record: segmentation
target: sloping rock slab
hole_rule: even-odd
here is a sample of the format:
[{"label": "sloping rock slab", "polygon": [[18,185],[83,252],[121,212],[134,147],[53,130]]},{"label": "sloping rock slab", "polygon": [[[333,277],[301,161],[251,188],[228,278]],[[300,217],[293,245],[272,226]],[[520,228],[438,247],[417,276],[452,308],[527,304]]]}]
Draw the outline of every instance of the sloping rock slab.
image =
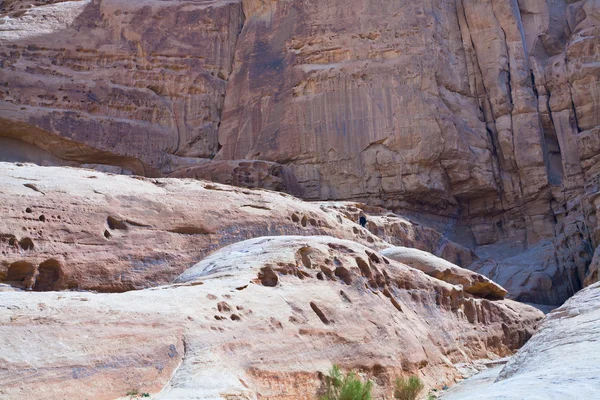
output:
[{"label": "sloping rock slab", "polygon": [[357,225],[333,210],[323,211],[319,206],[304,202],[289,195],[261,190],[250,190],[188,179],[154,179],[113,175],[90,170],[62,167],[40,167],[32,165],[0,163],[0,283],[7,281],[18,287],[31,287],[35,290],[85,289],[103,291],[123,291],[166,284],[202,258],[221,247],[241,240],[268,235],[328,235],[356,241],[377,249],[390,246],[367,231],[357,231]]},{"label": "sloping rock slab", "polygon": [[6,342],[0,349],[0,399],[114,399],[132,391],[151,394],[155,399],[314,399],[321,384],[320,373],[329,369],[332,363],[358,370],[376,381],[376,396],[390,395],[395,376],[414,374],[422,377],[428,387],[445,385],[459,375],[452,363],[509,355],[531,336],[541,313],[531,307],[506,300],[497,301],[475,298],[460,289],[389,259],[361,244],[329,237],[268,237],[249,240],[225,247],[182,275],[174,285],[117,294],[101,294],[66,292],[9,292],[0,294],[0,335]]},{"label": "sloping rock slab", "polygon": [[445,400],[463,399],[488,400],[515,400],[519,399],[572,400],[600,398],[600,378],[598,372],[600,362],[600,283],[596,283],[578,293],[559,308],[548,314],[533,338],[514,356],[502,370],[496,380],[486,385],[471,386],[468,379],[441,398]]}]

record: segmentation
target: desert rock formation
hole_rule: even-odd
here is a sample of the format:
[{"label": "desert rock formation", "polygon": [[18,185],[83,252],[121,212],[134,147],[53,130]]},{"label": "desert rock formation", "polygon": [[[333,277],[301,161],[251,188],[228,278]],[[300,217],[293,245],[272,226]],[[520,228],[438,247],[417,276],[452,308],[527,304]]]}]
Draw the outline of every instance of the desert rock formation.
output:
[{"label": "desert rock formation", "polygon": [[600,344],[598,340],[600,333],[600,282],[577,293],[562,306],[546,316],[535,335],[507,364],[499,373],[496,380],[492,374],[485,380],[473,381],[469,379],[452,389],[441,398],[445,400],[472,399],[491,400],[498,399],[509,400],[526,399],[563,399],[574,400],[588,398],[598,398],[600,394],[599,380],[597,371],[600,364]]},{"label": "desert rock formation", "polygon": [[0,350],[1,399],[38,398],[50,399],[77,398],[115,399],[134,389],[158,399],[269,398],[276,399],[312,399],[321,385],[319,372],[326,372],[333,361],[346,368],[358,369],[375,380],[378,394],[389,394],[395,375],[419,374],[430,387],[440,387],[460,376],[453,364],[480,358],[495,358],[510,354],[530,337],[542,314],[532,307],[508,300],[492,301],[472,296],[457,287],[430,277],[417,270],[387,259],[377,252],[355,242],[323,236],[282,236],[244,240],[215,252],[182,275],[175,284],[125,293],[100,294],[71,292],[2,292],[0,334],[8,342]]},{"label": "desert rock formation", "polygon": [[146,178],[112,175],[84,169],[0,163],[0,213],[4,216],[0,220],[0,278],[25,287],[38,274],[34,290],[82,289],[104,291],[122,291],[153,286],[167,283],[203,257],[223,246],[253,237],[279,235],[329,235],[362,243],[374,249],[386,248],[388,244],[339,213],[330,210],[324,211],[319,205],[303,202],[287,194],[258,190],[248,190],[202,181],[165,178]]},{"label": "desert rock formation", "polygon": [[[441,215],[463,234],[448,238],[469,248],[496,246],[491,262],[504,268],[505,241],[519,252],[546,250],[543,262],[533,265],[533,279],[505,279],[504,286],[515,280],[515,294],[534,281],[551,288],[549,296],[531,295],[538,302],[559,304],[583,286],[594,250],[600,243],[596,220],[600,143],[598,81],[600,22],[598,0],[567,1],[443,0],[376,2],[370,0],[314,2],[309,0],[251,0],[145,1],[93,0],[55,1],[11,0],[0,5],[0,160],[29,161],[47,165],[87,165],[112,172],[209,178],[236,185],[286,190],[312,200],[359,200],[404,214],[406,210]],[[477,271],[492,270],[478,264]]]},{"label": "desert rock formation", "polygon": [[106,164],[115,165],[139,174],[152,176],[214,156],[218,149],[217,132],[236,41],[243,19],[241,3],[236,1],[158,1],[80,0],[55,3],[14,11],[26,1],[3,2],[0,30],[0,81],[2,85],[0,96],[0,129],[4,147],[11,145],[9,138],[31,145],[29,151],[20,151],[15,144],[12,156],[27,161],[46,153],[66,163]]},{"label": "desert rock formation", "polygon": [[464,291],[468,293],[487,298],[504,298],[507,294],[507,290],[484,276],[458,266],[424,251],[412,248],[402,247],[391,247],[381,251],[382,254],[391,259],[422,271],[428,275],[449,283],[462,286]]}]

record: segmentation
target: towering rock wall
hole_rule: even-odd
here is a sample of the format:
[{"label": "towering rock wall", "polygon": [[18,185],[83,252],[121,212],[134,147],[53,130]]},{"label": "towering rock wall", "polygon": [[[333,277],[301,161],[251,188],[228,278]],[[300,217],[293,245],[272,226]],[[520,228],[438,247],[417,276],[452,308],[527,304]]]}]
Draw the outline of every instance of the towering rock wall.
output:
[{"label": "towering rock wall", "polygon": [[[600,47],[600,0],[440,0],[408,1],[338,0],[150,1],[84,0],[47,4],[22,0],[1,3],[0,35],[0,158],[54,164],[110,164],[143,175],[200,176],[246,185],[297,186],[306,199],[354,199],[396,210],[443,215],[448,237],[501,259],[528,249],[537,257],[530,262],[540,273],[523,275],[518,281],[526,289],[533,281],[557,303],[582,287],[593,252],[600,240],[596,214],[600,179],[600,106],[598,86]],[[487,263],[475,267],[508,283],[515,275],[497,273],[517,264]],[[284,185],[279,163],[295,176]],[[509,252],[503,242],[516,244]]]},{"label": "towering rock wall", "polygon": [[598,190],[599,119],[598,90],[599,1],[591,1],[432,0],[421,2],[354,2],[293,2],[284,0],[245,7],[247,19],[239,38],[219,135],[222,147],[217,159],[259,158],[291,165],[308,199],[358,199],[386,207],[430,211],[467,225],[469,235],[456,239],[472,245],[494,247],[483,252],[500,259],[530,248],[524,259],[482,263],[473,266],[509,286],[519,287],[513,293],[524,300],[559,304],[582,286],[594,248],[598,244],[594,200]]},{"label": "towering rock wall", "polygon": [[[598,153],[580,141],[598,140],[597,122],[595,52],[598,40],[594,1],[567,2],[441,0],[374,3],[365,0],[351,5],[337,0],[292,2],[283,0],[246,7],[247,19],[239,39],[219,136],[222,147],[217,159],[258,158],[292,165],[309,198],[349,198],[376,201],[389,208],[406,207],[470,219],[477,244],[493,243],[509,232],[528,244],[555,234],[555,215],[565,216],[564,204],[582,187],[583,159]],[[489,224],[489,217],[496,215],[496,224]]]}]

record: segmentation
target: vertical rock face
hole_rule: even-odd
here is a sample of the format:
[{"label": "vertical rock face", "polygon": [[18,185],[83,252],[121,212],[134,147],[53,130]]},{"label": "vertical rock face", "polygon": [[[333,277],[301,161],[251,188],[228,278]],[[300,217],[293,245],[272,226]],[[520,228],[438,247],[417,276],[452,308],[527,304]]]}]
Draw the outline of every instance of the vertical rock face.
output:
[{"label": "vertical rock face", "polygon": [[493,172],[492,146],[480,115],[479,105],[470,90],[455,2],[428,1],[416,3],[406,1],[377,3],[370,1],[356,1],[350,7],[346,1],[333,0],[324,2],[302,1],[279,1],[252,8],[238,41],[233,73],[229,83],[219,140],[223,147],[217,158],[260,158],[293,165],[298,179],[306,189],[305,197],[316,199],[382,198],[388,207],[417,202],[425,196],[429,198],[424,203],[450,215],[458,211],[458,198],[468,198],[498,191]]},{"label": "vertical rock face", "polygon": [[[470,227],[475,245],[489,245],[508,239],[527,247],[549,240],[539,263],[540,279],[556,290],[545,301],[559,303],[582,286],[597,238],[591,238],[596,222],[593,197],[598,191],[598,163],[600,147],[598,91],[599,2],[484,0],[388,2],[382,5],[369,1],[345,2],[279,1],[246,6],[247,19],[239,39],[219,134],[222,147],[217,159],[258,158],[292,165],[308,199],[360,199],[394,209],[400,207],[457,217]],[[528,274],[518,281],[527,288]]]},{"label": "vertical rock face", "polygon": [[[477,244],[493,243],[509,232],[528,244],[555,235],[554,214],[565,212],[550,208],[567,200],[551,190],[570,178],[566,188],[578,185],[571,178],[581,181],[582,167],[578,142],[597,133],[579,136],[579,131],[596,127],[597,110],[593,110],[594,84],[593,64],[597,24],[593,15],[595,2],[583,1],[574,4],[508,0],[462,1],[388,2],[382,5],[360,0],[348,8],[347,2],[284,1],[247,5],[247,20],[239,39],[220,131],[221,151],[217,157],[224,159],[257,158],[292,164],[308,198],[371,199],[391,208],[399,206],[435,209],[436,214],[461,215],[470,221]],[[571,61],[567,71],[564,62],[554,66],[554,58]],[[584,127],[575,112],[587,115]],[[490,215],[499,215],[495,225],[488,222]],[[559,74],[555,80],[547,75]]]},{"label": "vertical rock face", "polygon": [[[560,302],[583,285],[594,248],[600,244],[595,198],[600,186],[600,105],[598,87],[600,47],[600,0],[452,0],[396,1],[352,0],[136,1],[98,0],[41,2],[24,0],[5,2],[0,6],[0,157],[4,160],[59,164],[106,164],[120,167],[120,171],[149,175],[201,176],[244,185],[286,188],[278,174],[285,169],[306,199],[359,200],[394,210],[402,209],[442,215],[469,234],[462,238],[448,237],[467,246],[497,246],[496,255],[507,240],[524,250],[540,244],[545,250],[542,275],[533,280],[548,281],[561,292],[553,301]],[[529,278],[526,274],[518,281],[526,287]],[[561,279],[569,282],[566,288],[558,289]],[[219,163],[206,163],[213,155]]]},{"label": "vertical rock face", "polygon": [[115,164],[145,175],[157,174],[195,161],[189,158],[212,157],[217,151],[217,130],[235,43],[243,18],[241,3],[234,1],[198,1],[194,2],[162,1],[125,2],[113,0],[86,0],[65,2],[28,8],[28,2],[3,2],[0,47],[0,140],[4,143],[6,137],[34,144],[64,160],[87,163]]}]

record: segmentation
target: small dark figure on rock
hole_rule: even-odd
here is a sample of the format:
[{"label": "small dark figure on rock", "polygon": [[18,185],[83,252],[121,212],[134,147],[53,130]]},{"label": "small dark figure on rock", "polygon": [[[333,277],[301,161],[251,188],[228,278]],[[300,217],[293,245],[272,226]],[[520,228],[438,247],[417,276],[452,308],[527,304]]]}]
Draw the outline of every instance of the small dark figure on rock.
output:
[{"label": "small dark figure on rock", "polygon": [[363,228],[366,227],[367,220],[365,216],[363,215],[361,215],[359,219],[359,222],[360,224]]}]

